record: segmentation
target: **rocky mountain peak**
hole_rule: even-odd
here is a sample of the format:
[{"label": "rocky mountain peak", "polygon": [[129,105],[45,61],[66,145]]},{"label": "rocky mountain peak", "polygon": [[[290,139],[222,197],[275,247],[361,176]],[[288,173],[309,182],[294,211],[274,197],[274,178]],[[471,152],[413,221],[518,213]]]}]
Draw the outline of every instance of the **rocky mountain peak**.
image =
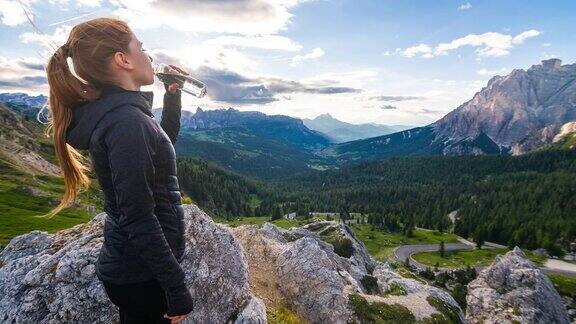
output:
[{"label": "rocky mountain peak", "polygon": [[324,120],[322,119],[329,120],[334,120],[335,118],[331,115],[328,113],[324,113],[326,114],[321,114],[317,116],[317,117],[313,119],[316,120]]},{"label": "rocky mountain peak", "polygon": [[496,76],[490,79],[487,86],[475,94],[473,98],[433,124],[436,134],[436,141],[450,141],[455,142],[476,138],[482,133],[486,134],[496,145],[509,150],[516,154],[520,154],[544,144],[550,143],[563,125],[576,119],[576,64],[568,65],[561,65],[561,59],[548,59],[526,70],[516,69],[506,76]]},{"label": "rocky mountain peak", "polygon": [[559,69],[561,66],[562,61],[561,60],[556,58],[551,58],[553,59],[542,60],[541,62],[541,66],[546,69]]}]

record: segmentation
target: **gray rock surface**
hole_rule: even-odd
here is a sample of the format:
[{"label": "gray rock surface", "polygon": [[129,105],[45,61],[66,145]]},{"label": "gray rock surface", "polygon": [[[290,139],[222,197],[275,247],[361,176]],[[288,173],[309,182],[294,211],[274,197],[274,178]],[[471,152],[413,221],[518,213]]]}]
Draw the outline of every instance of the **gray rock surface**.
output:
[{"label": "gray rock surface", "polygon": [[[246,252],[249,260],[252,290],[263,299],[269,309],[283,301],[287,302],[302,320],[314,323],[346,323],[354,318],[354,313],[349,304],[349,294],[354,293],[359,294],[369,302],[379,302],[402,305],[409,309],[419,321],[439,313],[437,309],[430,305],[427,298],[433,295],[454,308],[463,321],[463,314],[458,305],[450,295],[437,288],[432,287],[414,280],[403,278],[385,263],[375,261],[368,253],[366,248],[347,225],[331,221],[321,221],[288,230],[278,228],[272,224],[266,222],[260,229],[253,225],[246,225],[231,229],[235,237],[240,241]],[[332,237],[348,238],[352,243],[353,251],[349,257],[343,257],[334,252],[334,246],[327,242]],[[362,278],[374,275],[378,283],[380,294],[369,294],[362,282]],[[385,292],[392,281],[406,288],[406,294],[402,296],[386,296]]]},{"label": "gray rock surface", "polygon": [[[102,233],[105,216],[103,212],[89,222],[52,234],[36,231],[13,238],[0,255],[0,322],[17,323],[111,323],[118,322],[117,309],[109,300],[94,271],[94,265],[103,240]],[[266,313],[262,302],[250,292],[248,281],[248,264],[242,248],[226,227],[215,223],[195,205],[184,205],[187,247],[182,265],[185,271],[188,287],[193,295],[196,307],[188,319],[187,323],[222,323],[235,320],[240,323],[266,323]]]},{"label": "gray rock surface", "polygon": [[550,281],[526,256],[517,246],[513,251],[509,251],[506,255],[497,257],[493,264],[481,271],[477,278],[468,284],[467,307],[466,319],[470,323],[569,323],[568,315],[560,297]]}]

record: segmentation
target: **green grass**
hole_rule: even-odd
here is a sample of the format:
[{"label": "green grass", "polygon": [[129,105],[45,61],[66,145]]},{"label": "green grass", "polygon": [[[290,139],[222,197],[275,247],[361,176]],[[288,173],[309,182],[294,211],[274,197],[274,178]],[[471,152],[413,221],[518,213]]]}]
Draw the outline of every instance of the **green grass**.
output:
[{"label": "green grass", "polygon": [[284,218],[272,221],[270,216],[251,216],[247,217],[237,217],[231,220],[221,219],[217,219],[213,220],[220,223],[227,224],[231,227],[235,227],[243,225],[247,225],[252,224],[261,227],[265,222],[269,222],[281,228],[288,229],[292,227],[299,227],[314,221],[313,219],[307,220],[294,220],[284,219]]},{"label": "green grass", "polygon": [[[412,256],[414,260],[425,265],[434,266],[438,263],[439,266],[443,268],[463,268],[467,266],[475,267],[480,266],[487,266],[493,262],[497,255],[502,255],[509,251],[506,249],[490,249],[484,248],[480,250],[464,250],[445,252],[445,257],[441,257],[439,251],[415,253]],[[531,260],[540,266],[545,262],[545,258],[536,256],[528,251],[524,251]]]},{"label": "green grass", "polygon": [[231,227],[235,227],[243,225],[248,225],[252,224],[261,227],[265,222],[269,222],[281,228],[288,229],[292,227],[299,227],[317,221],[327,220],[326,219],[327,214],[319,214],[309,219],[296,219],[292,220],[283,218],[277,220],[271,221],[271,216],[251,216],[235,217],[234,219],[230,220],[218,218],[213,221],[224,224],[227,224]]},{"label": "green grass", "polygon": [[391,259],[392,257],[393,250],[400,245],[417,244],[439,244],[442,240],[446,243],[453,243],[458,242],[456,234],[442,233],[420,229],[415,229],[413,237],[407,237],[399,233],[393,233],[377,230],[372,231],[370,224],[355,224],[351,225],[358,237],[366,246],[369,252],[376,260],[383,261]]},{"label": "green grass", "polygon": [[349,294],[349,303],[350,307],[360,322],[361,323],[415,323],[416,321],[415,317],[411,312],[411,311],[404,306],[399,304],[390,304],[379,302],[369,303],[365,298],[358,294]]},{"label": "green grass", "polygon": [[[47,213],[54,207],[53,203],[58,201],[63,191],[63,179],[49,176],[33,176],[21,173],[13,170],[4,170],[0,176],[0,248],[6,246],[13,237],[36,230],[52,233],[89,221],[92,217],[85,209],[86,205],[99,205],[98,198],[93,188],[79,195],[81,207],[77,208],[66,208],[51,219],[34,217]],[[32,188],[38,192],[33,193]]]},{"label": "green grass", "polygon": [[384,293],[384,295],[393,295],[398,296],[403,295],[407,295],[406,291],[403,286],[395,282],[392,282],[389,287]]},{"label": "green grass", "polygon": [[427,299],[428,303],[436,309],[440,314],[436,314],[432,316],[432,318],[428,320],[424,320],[425,323],[454,323],[454,324],[458,323],[462,323],[460,319],[458,309],[452,306],[445,303],[440,299],[434,296],[428,296]]},{"label": "green grass", "polygon": [[554,286],[561,296],[568,296],[573,298],[573,303],[576,304],[576,277],[568,277],[559,275],[555,275],[551,274],[552,275],[548,275]]},{"label": "green grass", "polygon": [[300,319],[297,315],[289,306],[286,302],[280,302],[275,308],[273,312],[267,312],[267,317],[268,323],[273,324],[295,324],[306,323]]}]

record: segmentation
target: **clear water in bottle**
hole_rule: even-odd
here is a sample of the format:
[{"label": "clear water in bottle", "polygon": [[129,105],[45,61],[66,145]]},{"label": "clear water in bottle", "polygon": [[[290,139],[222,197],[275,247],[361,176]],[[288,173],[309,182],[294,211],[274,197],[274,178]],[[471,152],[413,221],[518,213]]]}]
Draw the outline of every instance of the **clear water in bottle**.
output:
[{"label": "clear water in bottle", "polygon": [[206,87],[204,83],[190,76],[181,74],[166,64],[161,63],[154,65],[154,73],[159,80],[164,83],[168,84],[175,83],[179,83],[180,90],[193,95],[199,98],[202,97],[206,94]]}]

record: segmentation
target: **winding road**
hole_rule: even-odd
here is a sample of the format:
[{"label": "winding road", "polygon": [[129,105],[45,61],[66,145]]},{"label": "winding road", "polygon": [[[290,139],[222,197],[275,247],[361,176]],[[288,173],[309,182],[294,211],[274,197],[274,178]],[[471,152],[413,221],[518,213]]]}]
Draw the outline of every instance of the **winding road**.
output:
[{"label": "winding road", "polygon": [[[415,267],[420,271],[424,270],[429,266],[419,263],[412,258],[412,254],[422,252],[431,252],[439,250],[439,244],[423,244],[421,245],[406,245],[400,246],[394,250],[393,255],[398,262],[404,263],[407,258],[410,258],[410,264]],[[548,259],[544,267],[539,267],[545,274],[556,274],[565,276],[576,277],[576,265],[574,264],[558,260]],[[470,250],[476,247],[470,242],[465,241],[468,243],[459,242],[461,243],[445,243],[445,251]],[[455,269],[447,268],[439,268],[439,271],[450,271]],[[483,248],[494,248],[493,244],[483,246]],[[480,270],[484,267],[477,267],[476,270]]]},{"label": "winding road", "polygon": [[[400,246],[394,250],[394,258],[398,261],[404,263],[407,258],[410,258],[410,264],[417,268],[421,271],[426,269],[428,266],[420,263],[416,261],[412,258],[412,254],[422,252],[431,252],[439,250],[439,244],[424,244],[420,245],[406,245]],[[469,250],[474,249],[473,245],[463,243],[445,243],[445,251]],[[439,268],[439,271],[443,271],[454,270],[448,268]]]}]

